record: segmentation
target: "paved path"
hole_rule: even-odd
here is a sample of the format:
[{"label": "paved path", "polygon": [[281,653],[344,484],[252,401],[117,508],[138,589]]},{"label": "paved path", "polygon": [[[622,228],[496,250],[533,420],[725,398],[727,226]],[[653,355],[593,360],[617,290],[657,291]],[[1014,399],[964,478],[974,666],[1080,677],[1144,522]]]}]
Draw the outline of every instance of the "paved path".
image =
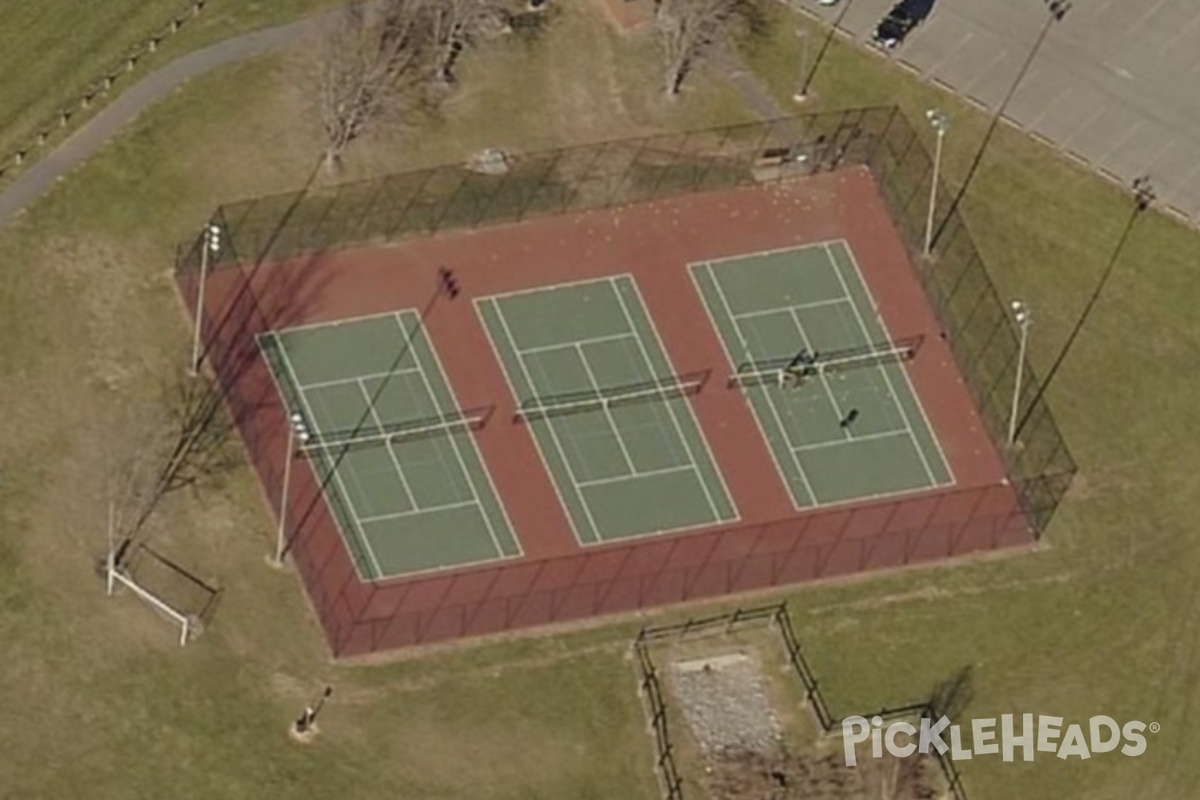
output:
[{"label": "paved path", "polygon": [[122,93],[56,149],[47,154],[0,193],[0,225],[47,192],[57,180],[89,157],[142,111],[165,97],[174,89],[186,81],[216,68],[256,56],[315,33],[329,16],[320,15],[315,17],[226,40],[184,56],[151,73]]},{"label": "paved path", "polygon": [[[1160,199],[1194,224],[1200,224],[1200,61],[1200,3],[1195,0],[1076,0],[1063,21],[1055,24],[1006,111],[1011,122],[1125,185],[1141,174],[1151,174]],[[937,0],[931,16],[893,56],[924,78],[942,84],[980,106],[995,110],[1016,77],[1048,15],[1043,0]],[[813,0],[789,0],[792,4],[831,19],[845,6],[844,29],[860,41],[867,39],[893,0],[848,0],[824,10]]]},{"label": "paved path", "polygon": [[[1064,21],[1056,25],[1010,105],[1011,121],[1124,184],[1141,174],[1152,174],[1160,198],[1179,214],[1200,225],[1200,94],[1194,88],[1200,81],[1200,6],[1192,0],[1078,0]],[[894,56],[913,70],[987,108],[998,104],[1025,58],[1046,16],[1042,0],[938,0],[932,16]],[[0,225],[48,191],[54,182],[92,154],[139,113],[188,80],[212,69],[258,55],[314,33],[328,17],[323,15],[221,42],[173,61],[126,90],[58,148],[39,161],[0,194]],[[848,4],[842,26],[854,37],[865,40],[893,0],[841,0]],[[747,101],[764,116],[782,113],[751,76],[733,68],[730,75]],[[833,19],[844,7],[822,8],[813,0],[787,1]]]}]

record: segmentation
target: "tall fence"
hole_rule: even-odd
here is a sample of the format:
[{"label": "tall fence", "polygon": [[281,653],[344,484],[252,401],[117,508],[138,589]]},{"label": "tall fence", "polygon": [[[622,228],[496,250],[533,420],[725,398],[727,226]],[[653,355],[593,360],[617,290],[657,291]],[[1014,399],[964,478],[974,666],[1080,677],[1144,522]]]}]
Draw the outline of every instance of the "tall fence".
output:
[{"label": "tall fence", "polygon": [[[1076,469],[1029,366],[1017,447],[1008,447],[1006,424],[1019,351],[1015,323],[993,286],[964,222],[947,208],[932,260],[920,258],[918,251],[931,172],[929,156],[901,111],[888,107],[819,114],[702,131],[598,144],[509,158],[504,174],[484,174],[456,165],[221,206],[210,221],[221,228],[221,249],[207,260],[210,271],[240,270],[241,289],[215,318],[205,320],[206,350],[271,503],[278,504],[285,420],[255,338],[271,329],[293,324],[286,299],[313,289],[305,269],[270,270],[256,280],[257,263],[461,227],[517,222],[531,217],[606,208],[661,197],[771,182],[856,164],[870,168],[913,255],[914,269],[951,343],[956,360],[1006,468],[1008,483],[890,499],[808,513],[767,523],[605,546],[543,562],[488,565],[462,572],[397,581],[364,582],[357,576],[321,491],[303,474],[291,476],[309,511],[292,521],[291,551],[336,655],[347,655],[636,609],[1011,546],[1043,534]],[[203,249],[199,238],[178,248],[177,278],[188,308],[194,308]]]},{"label": "tall fence", "polygon": [[[209,269],[286,259],[294,256],[448,230],[517,222],[531,217],[594,210],[696,192],[739,187],[853,165],[866,165],[871,171],[913,256],[912,263],[953,349],[956,360],[1035,530],[1043,533],[1077,469],[1046,402],[1038,395],[1036,374],[1027,363],[1021,397],[1021,423],[1015,447],[1007,444],[1007,424],[1020,350],[1016,322],[997,293],[963,218],[950,204],[951,191],[939,190],[939,230],[931,258],[921,257],[932,166],[930,155],[905,115],[893,106],[813,114],[684,133],[608,142],[510,157],[501,173],[473,171],[468,165],[450,165],[369,180],[264,197],[221,206],[210,221],[222,229],[222,250],[209,260]],[[176,268],[181,272],[199,270],[202,250],[200,237],[179,249]]]},{"label": "tall fence", "polygon": [[912,260],[926,294],[948,336],[949,343],[979,411],[1006,466],[1007,473],[1039,533],[1044,530],[1070,484],[1076,467],[1039,387],[1036,371],[1026,362],[1018,409],[1016,446],[1008,446],[1008,427],[1020,355],[1019,330],[1008,305],[1000,299],[961,213],[953,207],[953,194],[946,185],[939,187],[936,214],[938,234],[930,258],[919,257],[923,243],[933,162],[908,119],[897,111],[867,160],[900,232],[914,255]]},{"label": "tall fence", "polygon": [[[675,757],[675,748],[667,718],[667,705],[658,669],[650,652],[650,644],[666,640],[679,640],[690,636],[726,634],[749,625],[767,623],[776,630],[793,672],[803,687],[805,696],[822,732],[829,735],[841,727],[843,718],[833,714],[802,648],[785,602],[777,605],[737,610],[727,613],[670,625],[642,628],[633,643],[639,685],[654,738],[655,764],[665,800],[686,800],[683,788],[683,777]],[[885,719],[914,718],[936,720],[944,715],[931,698],[908,705],[882,708],[854,715],[868,718],[879,716]],[[950,792],[955,800],[969,800],[961,774],[952,760],[935,748],[930,748]]]}]

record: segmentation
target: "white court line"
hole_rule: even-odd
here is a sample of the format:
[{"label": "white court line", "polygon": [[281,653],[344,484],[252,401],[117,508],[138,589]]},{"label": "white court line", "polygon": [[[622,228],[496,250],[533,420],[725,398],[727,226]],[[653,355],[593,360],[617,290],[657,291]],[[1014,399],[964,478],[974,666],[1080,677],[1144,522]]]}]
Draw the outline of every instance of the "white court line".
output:
[{"label": "white court line", "polygon": [[[496,556],[503,556],[504,551],[497,538],[493,524],[481,502],[481,497],[472,475],[463,458],[458,437],[452,433],[449,438],[462,474],[466,477],[472,493],[472,503],[478,507],[496,551]],[[430,400],[443,417],[447,412],[441,405],[433,389],[421,359],[414,343],[414,359],[420,369],[421,378]],[[427,338],[422,341],[436,360],[438,358],[431,342]],[[445,387],[453,403],[458,404],[446,378]],[[397,314],[396,321],[402,332],[404,328]],[[446,375],[438,360],[437,365],[442,376]],[[446,506],[439,506],[428,510],[439,510]],[[482,464],[482,459],[477,460]]]},{"label": "white court line", "polygon": [[710,268],[713,265],[727,262],[752,259],[763,256],[775,255],[825,247],[830,242],[841,241],[837,239],[831,239],[802,244],[773,248],[725,257],[712,258],[699,262],[688,263],[688,267],[699,266],[706,266]]},{"label": "white court line", "polygon": [[632,338],[633,334],[629,333],[618,334],[595,337],[588,339],[549,345],[542,345],[519,349],[516,353],[523,355],[568,349],[582,345],[615,341]]},{"label": "white court line", "polygon": [[410,374],[417,371],[414,367],[409,369],[396,369],[396,370],[358,375],[352,377],[320,381],[301,385],[299,388],[303,390],[326,388],[330,386],[339,385],[359,381],[363,381],[381,378],[386,378],[391,375],[402,374]]},{"label": "white court line", "polygon": [[[818,377],[833,408],[840,421],[845,420],[845,415],[830,386],[827,377],[823,372],[819,372]],[[793,309],[792,317],[806,348],[810,353],[814,352],[812,343],[797,312]],[[843,434],[843,440],[849,440],[853,438],[853,434],[849,431],[848,427],[840,427]],[[785,432],[785,438],[789,447],[796,448]]]},{"label": "white court line", "polygon": [[[937,434],[929,421],[929,414],[925,414],[925,404],[920,401],[920,396],[917,392],[917,387],[912,385],[912,380],[907,370],[901,367],[900,374],[904,376],[905,384],[908,388],[908,392],[917,403],[917,408],[920,412],[920,418],[925,423],[925,427],[937,450],[937,455],[950,478],[949,483],[935,483],[936,486],[954,486],[957,481],[954,476],[954,469],[950,466],[950,462],[946,455],[946,451],[942,450],[942,440],[937,438]],[[834,242],[841,246],[850,257],[850,262],[854,267],[854,271],[858,277],[858,284],[862,287],[871,303],[872,307],[878,308],[875,298],[871,293],[871,286],[863,276],[863,270],[859,269],[858,262],[850,245],[845,239],[839,239]],[[887,325],[883,323],[883,318],[881,314],[878,323],[883,331],[883,338],[890,342],[890,335]]]},{"label": "white court line", "polygon": [[[769,394],[766,399],[791,460],[799,474],[812,502],[811,505],[802,504],[797,496],[791,481],[778,456],[777,451],[766,431],[756,407],[751,403],[751,415],[760,431],[778,471],[792,499],[794,507],[801,510],[813,507],[818,503],[815,493],[794,451],[789,448],[785,429]],[[709,305],[696,277],[696,266],[706,270],[715,290],[744,349],[744,354],[747,359],[751,359],[751,351],[745,338],[730,307],[710,262],[704,262],[699,265],[689,265],[689,271],[703,306],[729,360],[732,369],[736,369],[737,360],[733,356]]]},{"label": "white court line", "polygon": [[[386,311],[382,312],[374,312],[367,314],[322,322],[306,323],[274,331],[280,334],[304,331],[327,327],[333,328],[360,323],[371,320],[387,317],[395,317],[398,312],[394,311]],[[406,330],[406,339],[408,334]]]},{"label": "white court line", "polygon": [[497,300],[528,295],[552,292],[563,289],[606,283],[609,278],[601,277],[588,278],[556,284],[538,286],[527,289],[514,290],[509,292],[491,295],[482,299],[491,300],[498,307]]},{"label": "white court line", "polygon": [[734,315],[735,321],[763,316],[769,316],[774,314],[794,312],[798,310],[804,310],[841,304],[845,302],[850,302],[849,298],[842,297],[828,299],[790,306],[777,307],[757,310],[749,312],[744,312]]},{"label": "white court line", "polygon": [[830,447],[840,447],[852,445],[858,442],[909,435],[909,431],[905,429],[896,429],[887,431],[856,436],[849,440],[843,439],[827,441],[808,445],[796,446],[792,448],[797,454],[813,450],[826,449]]},{"label": "white court line", "polygon": [[[654,334],[660,352],[667,364],[670,374],[677,374],[674,366],[653,321],[650,317],[643,298],[635,280],[629,274],[610,278],[612,287],[630,328],[635,334],[642,357],[651,375],[655,374],[654,362],[650,357],[646,344],[638,333],[625,299],[617,287],[618,281],[623,279],[632,286],[637,297],[643,315]],[[675,410],[674,402],[668,398],[666,405],[677,435],[682,443],[708,502],[714,521],[724,521],[716,507],[711,491],[699,470],[698,462],[683,431]],[[692,418],[694,428],[698,431],[703,439],[703,433],[693,413]],[[714,470],[720,475],[716,462],[711,460]],[[732,506],[732,499],[726,491],[726,497]],[[691,406],[687,405],[688,411],[691,415]],[[703,440],[707,449],[707,439]],[[709,448],[710,460],[712,455]]]},{"label": "white court line", "polygon": [[[342,480],[339,469],[335,466],[332,470],[334,479],[346,502],[353,517],[352,522],[358,530],[358,537],[365,548],[375,569],[376,576],[382,576],[383,572],[377,558],[359,521],[359,515]],[[279,350],[282,355],[287,370],[293,380],[297,379],[291,360],[281,342],[278,342]],[[308,414],[310,420],[315,418],[307,399],[301,390],[300,395],[300,402]],[[331,516],[337,524],[338,516],[333,511],[333,504],[327,501]],[[320,484],[325,485],[327,481],[319,480]],[[355,559],[351,558],[352,564]]]},{"label": "white court line", "polygon": [[[881,364],[876,366],[883,376],[895,405],[899,409],[907,430],[912,439],[912,444],[917,451],[931,485],[938,485],[927,458],[915,434],[907,413],[896,392],[885,365]],[[845,292],[849,295],[849,288],[834,256],[826,246],[826,255]],[[874,341],[867,327],[857,306],[852,303],[852,308],[860,330],[866,342]],[[885,338],[891,341],[885,326],[884,327]]]},{"label": "white court line", "polygon": [[[613,436],[617,441],[627,467],[627,475],[636,475],[637,471],[630,455],[610,410],[604,403],[602,410]],[[597,396],[601,396],[602,389],[595,376],[580,345],[576,343],[573,346],[596,392]]]},{"label": "white court line", "polygon": [[[536,384],[534,383],[499,304],[493,296],[475,300],[477,308],[483,303],[490,302],[520,369],[531,393],[536,393]],[[577,542],[584,543],[576,524],[570,507],[563,495],[559,483],[542,447],[541,438],[535,435],[533,439],[548,476],[575,535]],[[483,327],[515,400],[519,404],[521,395],[513,384],[506,363],[492,335],[491,330],[484,319]],[[571,482],[573,490],[578,486],[568,459],[551,421],[544,420],[555,447]],[[586,502],[581,493],[576,490],[575,494],[586,515],[596,540],[601,541],[596,523]]]},{"label": "white court line", "polygon": [[472,507],[479,507],[478,503],[474,500],[447,504],[439,506],[426,508],[419,508],[415,507],[407,511],[396,512],[361,518],[361,523],[367,523],[402,518],[419,515],[425,513],[432,513],[449,509]]},{"label": "white court line", "polygon": [[681,472],[694,472],[694,465],[686,465],[632,473],[626,475],[583,481],[576,485],[581,488],[627,481],[635,479]]},{"label": "white court line", "polygon": [[[407,498],[410,509],[420,510],[420,506],[416,501],[403,470],[389,441],[385,439],[383,444],[396,471],[401,485]],[[382,420],[377,413],[371,396],[362,380],[358,380],[358,386],[366,405],[379,430],[383,431],[385,427]],[[355,475],[356,482],[361,488],[362,484]]]}]

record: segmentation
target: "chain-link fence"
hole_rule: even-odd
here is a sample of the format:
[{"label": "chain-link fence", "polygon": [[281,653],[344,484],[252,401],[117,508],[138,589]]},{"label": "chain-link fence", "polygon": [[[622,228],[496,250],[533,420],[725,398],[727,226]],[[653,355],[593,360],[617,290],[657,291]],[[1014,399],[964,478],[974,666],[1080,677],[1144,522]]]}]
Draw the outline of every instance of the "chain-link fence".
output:
[{"label": "chain-link fence", "polygon": [[[958,364],[1034,530],[1041,535],[1068,488],[1076,467],[1048,407],[1039,394],[1037,377],[1027,364],[1019,408],[1021,421],[1015,446],[1009,446],[1007,431],[1019,355],[1017,324],[997,293],[965,223],[946,199],[938,210],[939,234],[930,259],[921,256],[932,168],[931,156],[903,112],[891,106],[813,114],[698,131],[608,142],[502,158],[502,170],[475,171],[470,165],[450,165],[364,181],[264,197],[219,207],[210,222],[221,227],[221,250],[208,261],[209,270],[288,259],[299,255],[387,241],[445,230],[515,222],[531,217],[602,209],[659,198],[780,180],[850,165],[869,166],[912,255],[915,270],[953,349]],[[202,238],[179,249],[177,271],[186,272],[201,268]]]}]

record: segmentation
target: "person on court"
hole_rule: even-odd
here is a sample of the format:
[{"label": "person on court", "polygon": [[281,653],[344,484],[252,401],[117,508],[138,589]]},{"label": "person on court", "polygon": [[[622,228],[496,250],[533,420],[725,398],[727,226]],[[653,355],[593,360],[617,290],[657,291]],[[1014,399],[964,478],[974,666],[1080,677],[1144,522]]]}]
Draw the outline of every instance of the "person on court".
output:
[{"label": "person on court", "polygon": [[850,427],[859,416],[859,412],[857,408],[852,408],[847,412],[839,423],[841,428],[845,429]]}]

